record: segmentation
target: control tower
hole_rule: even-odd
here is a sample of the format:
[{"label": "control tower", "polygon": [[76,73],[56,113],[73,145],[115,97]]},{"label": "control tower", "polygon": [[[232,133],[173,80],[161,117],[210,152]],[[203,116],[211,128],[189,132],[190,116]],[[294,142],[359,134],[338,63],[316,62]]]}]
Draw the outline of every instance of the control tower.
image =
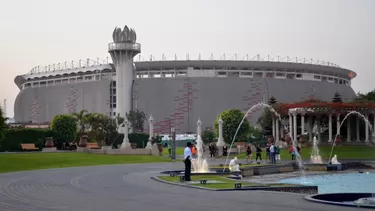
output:
[{"label": "control tower", "polygon": [[[134,70],[133,65],[133,57],[141,52],[141,45],[136,42],[136,33],[134,29],[130,29],[126,25],[123,30],[120,28],[116,27],[113,32],[113,43],[110,43],[108,47],[108,52],[110,53],[114,65],[116,70],[116,115],[120,114],[123,118],[132,108],[132,89],[135,78]],[[123,142],[127,141],[126,147],[130,147],[129,141],[125,140]],[[124,130],[124,127],[120,127],[120,130]],[[125,131],[119,131],[123,133]]]}]

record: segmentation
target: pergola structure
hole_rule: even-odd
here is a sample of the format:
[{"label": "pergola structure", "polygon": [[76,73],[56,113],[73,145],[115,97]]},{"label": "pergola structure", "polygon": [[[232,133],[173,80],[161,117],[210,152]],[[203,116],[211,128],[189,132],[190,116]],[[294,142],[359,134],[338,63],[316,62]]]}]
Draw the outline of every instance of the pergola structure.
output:
[{"label": "pergola structure", "polygon": [[[334,102],[323,102],[315,100],[306,101],[292,104],[280,104],[275,106],[275,111],[279,113],[284,123],[280,124],[280,118],[274,116],[272,120],[273,132],[276,142],[281,140],[280,138],[284,137],[284,127],[288,128],[291,138],[295,141],[297,141],[297,137],[303,134],[309,134],[308,138],[309,142],[313,140],[313,134],[316,134],[318,141],[324,141],[328,139],[328,142],[332,142],[334,136],[338,135],[348,142],[352,141],[369,143],[375,130],[375,103],[360,101],[342,103]],[[346,115],[353,111],[358,112],[348,116],[340,127],[341,122]],[[328,129],[328,138],[323,138],[322,135]],[[336,122],[336,126],[334,128],[332,121]],[[341,133],[346,131],[346,135]]]}]

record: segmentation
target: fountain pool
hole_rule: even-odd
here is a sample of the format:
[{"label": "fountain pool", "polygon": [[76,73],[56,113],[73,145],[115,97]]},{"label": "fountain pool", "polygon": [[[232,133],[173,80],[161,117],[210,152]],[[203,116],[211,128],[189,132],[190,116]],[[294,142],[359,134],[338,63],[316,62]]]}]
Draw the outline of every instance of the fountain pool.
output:
[{"label": "fountain pool", "polygon": [[324,193],[355,193],[359,192],[366,193],[375,193],[375,183],[372,181],[375,181],[375,172],[366,172],[366,171],[362,173],[350,173],[318,175],[302,177],[284,179],[279,181],[279,183],[299,184],[306,185],[313,185],[318,186],[318,190],[319,194]]}]

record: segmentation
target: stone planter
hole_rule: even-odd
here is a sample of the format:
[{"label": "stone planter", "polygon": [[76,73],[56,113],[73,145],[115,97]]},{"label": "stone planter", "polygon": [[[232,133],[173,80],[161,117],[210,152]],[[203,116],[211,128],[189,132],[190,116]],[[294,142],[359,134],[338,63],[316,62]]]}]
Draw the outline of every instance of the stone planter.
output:
[{"label": "stone planter", "polygon": [[45,145],[46,148],[53,148],[54,146],[53,138],[52,137],[48,137],[44,140],[46,140]]},{"label": "stone planter", "polygon": [[102,149],[105,150],[111,150],[112,148],[112,146],[102,146]]},{"label": "stone planter", "polygon": [[132,149],[136,149],[137,148],[137,144],[135,143],[131,143],[131,147]]},{"label": "stone planter", "polygon": [[88,136],[86,135],[84,135],[80,137],[79,146],[80,147],[87,147],[88,141]]}]

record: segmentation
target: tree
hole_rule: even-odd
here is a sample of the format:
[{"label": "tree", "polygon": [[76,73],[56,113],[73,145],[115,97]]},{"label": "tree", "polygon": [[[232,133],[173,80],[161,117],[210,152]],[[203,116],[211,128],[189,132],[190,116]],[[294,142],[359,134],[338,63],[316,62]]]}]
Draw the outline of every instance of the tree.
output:
[{"label": "tree", "polygon": [[3,116],[5,115],[4,114],[2,109],[0,106],[0,143],[4,140],[5,136],[5,132],[7,127],[6,122],[7,118]]},{"label": "tree", "polygon": [[332,100],[332,102],[337,103],[342,103],[342,99],[340,93],[339,92],[335,92],[334,96]]},{"label": "tree", "polygon": [[268,101],[269,106],[270,105],[273,105],[277,103],[277,101],[275,97],[273,95]]},{"label": "tree", "polygon": [[55,135],[54,140],[55,138],[56,142],[60,144],[67,141],[71,141],[75,140],[77,133],[77,122],[75,117],[71,115],[66,114],[62,114],[60,115],[56,115],[53,119],[51,123],[51,128],[52,130]]},{"label": "tree", "polygon": [[144,121],[146,120],[146,116],[144,112],[137,109],[135,110],[131,110],[128,114],[127,112],[126,116],[131,125],[132,131],[135,132],[143,132],[144,128]]},{"label": "tree", "polygon": [[201,136],[203,143],[207,144],[213,142],[214,142],[214,136],[215,136],[213,131],[208,129],[206,130],[204,130],[202,134],[202,138]]},{"label": "tree", "polygon": [[81,110],[81,111],[77,113],[73,113],[72,115],[76,118],[80,127],[79,132],[80,135],[82,135],[85,131],[86,130],[87,116],[88,111],[86,110]]},{"label": "tree", "polygon": [[361,92],[357,93],[357,95],[356,100],[365,101],[375,101],[375,90],[374,90],[372,91],[371,91],[365,94],[359,93]]},{"label": "tree", "polygon": [[[258,118],[257,123],[258,124],[261,126],[262,130],[263,131],[261,131],[263,135],[272,135],[272,119],[274,114],[273,113],[270,108],[266,107],[262,113],[262,115]],[[268,100],[268,104],[271,106],[273,106],[277,104],[277,101],[275,97],[273,96]]]},{"label": "tree", "polygon": [[113,119],[109,117],[105,116],[105,117],[101,119],[102,123],[102,127],[101,127],[99,132],[104,133],[101,135],[105,138],[103,140],[105,145],[110,146],[111,146],[114,141],[115,141],[119,134],[118,132],[118,128],[117,119]]},{"label": "tree", "polygon": [[[219,114],[217,118],[214,123],[214,125],[215,131],[217,138],[219,133],[218,128],[218,122],[220,118],[221,117],[223,121],[223,138],[225,142],[230,143],[231,143],[238,127],[245,115],[241,110],[237,109],[228,109]],[[243,123],[240,128],[237,134],[235,141],[246,141],[249,135],[250,129],[250,125],[247,119],[245,118]]]}]

